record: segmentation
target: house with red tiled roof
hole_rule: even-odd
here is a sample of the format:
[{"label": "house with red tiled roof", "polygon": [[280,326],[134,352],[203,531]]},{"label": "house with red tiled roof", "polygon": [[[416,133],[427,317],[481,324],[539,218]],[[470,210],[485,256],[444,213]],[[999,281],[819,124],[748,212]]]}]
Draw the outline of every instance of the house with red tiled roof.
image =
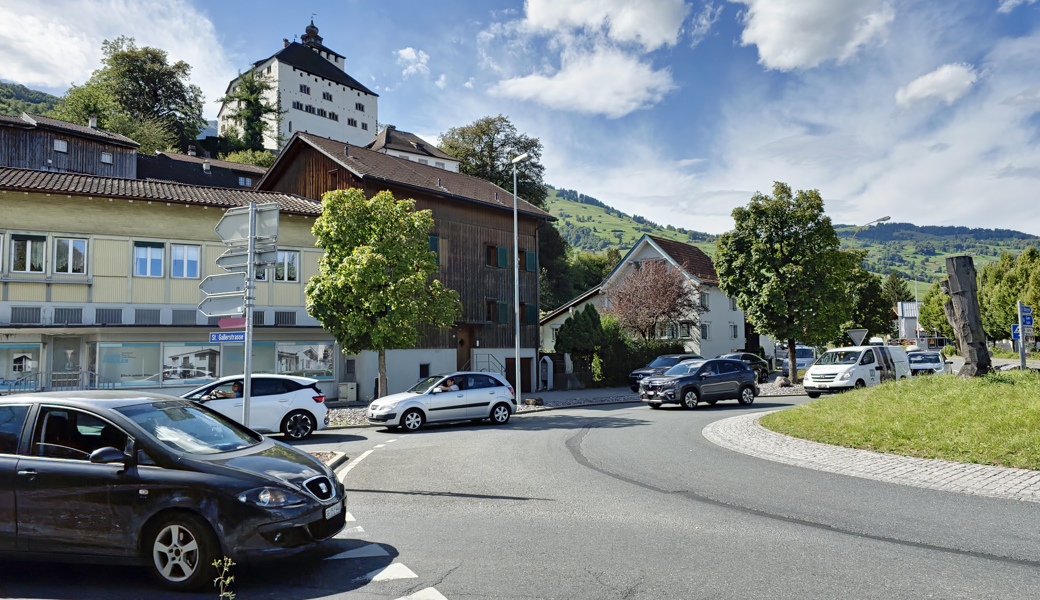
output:
[{"label": "house with red tiled roof", "polygon": [[707,357],[744,349],[746,344],[744,316],[734,301],[721,291],[717,274],[710,257],[696,246],[645,234],[624,257],[602,283],[543,316],[540,321],[542,352],[552,352],[558,329],[574,311],[583,309],[586,304],[593,303],[601,313],[606,309],[606,290],[619,282],[642,262],[663,259],[668,265],[681,271],[688,280],[691,292],[698,295],[700,311],[678,322],[663,324],[657,334],[662,340],[682,342],[688,351]]}]

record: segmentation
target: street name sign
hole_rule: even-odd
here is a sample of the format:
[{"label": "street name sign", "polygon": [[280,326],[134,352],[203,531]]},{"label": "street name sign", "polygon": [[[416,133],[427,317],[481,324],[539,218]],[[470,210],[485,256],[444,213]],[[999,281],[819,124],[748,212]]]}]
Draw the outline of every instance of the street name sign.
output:
[{"label": "street name sign", "polygon": [[1034,325],[1033,316],[1028,314],[1023,314],[1021,317],[1021,321],[1023,326],[1030,327]]},{"label": "street name sign", "polygon": [[[250,207],[236,207],[227,210],[215,229],[216,234],[227,244],[246,242],[250,239]],[[278,234],[280,208],[277,203],[255,204],[255,238],[276,238]]]},{"label": "street name sign", "polygon": [[245,309],[243,296],[239,295],[225,295],[223,296],[210,296],[205,298],[198,306],[198,310],[204,315],[208,317],[237,316],[241,316],[245,313]]},{"label": "street name sign", "polygon": [[234,332],[211,332],[209,335],[209,343],[213,344],[220,343],[243,343],[245,340],[245,331],[236,331]]},{"label": "street name sign", "polygon": [[1021,314],[1024,315],[1032,315],[1033,312],[1032,307],[1025,305],[1021,305]]},{"label": "street name sign", "polygon": [[200,283],[199,288],[202,292],[208,296],[233,294],[243,296],[245,292],[245,275],[242,273],[230,273],[232,274],[216,275],[209,276]]}]

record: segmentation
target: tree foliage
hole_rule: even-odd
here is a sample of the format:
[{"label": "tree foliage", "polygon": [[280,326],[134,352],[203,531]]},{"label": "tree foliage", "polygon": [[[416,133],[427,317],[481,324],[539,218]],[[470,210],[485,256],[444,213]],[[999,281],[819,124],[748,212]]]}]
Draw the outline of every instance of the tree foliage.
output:
[{"label": "tree foliage", "polygon": [[363,350],[375,350],[379,353],[380,389],[386,393],[385,349],[413,347],[417,342],[424,326],[449,327],[462,312],[458,294],[431,277],[437,270],[436,255],[429,250],[428,234],[434,223],[430,210],[415,211],[413,200],[396,200],[389,191],[383,191],[368,199],[359,188],[325,193],[322,200],[322,214],[314,223],[313,232],[325,253],[319,262],[319,272],[306,284],[307,312],[318,319],[343,347],[345,353],[355,354]]},{"label": "tree foliage", "polygon": [[648,260],[620,275],[620,280],[605,289],[607,312],[615,316],[624,329],[648,342],[655,339],[659,325],[685,320],[695,320],[699,304],[695,297],[699,297],[698,292],[680,270],[671,266],[663,260]]},{"label": "tree foliage", "polygon": [[265,150],[254,151],[250,149],[231,152],[219,155],[219,158],[226,161],[252,165],[265,168],[270,168],[273,164],[276,158],[274,154]]},{"label": "tree foliage", "polygon": [[[267,133],[273,131],[277,137],[279,130],[278,123],[283,112],[278,109],[277,102],[272,102],[270,96],[276,88],[273,78],[254,68],[239,76],[234,88],[219,101],[227,105],[228,117],[235,125],[244,149],[259,152],[264,151],[264,138]],[[282,145],[283,139],[277,139],[278,147]]]},{"label": "tree foliage", "polygon": [[[892,306],[884,291],[881,277],[872,274],[858,264],[850,274],[846,284],[846,292],[852,299],[853,307],[850,319],[842,325],[842,333],[838,340],[841,344],[850,341],[845,332],[854,328],[863,328],[868,330],[867,337],[874,336],[883,336],[891,331],[892,325]],[[864,251],[852,251],[862,256]]]},{"label": "tree foliage", "polygon": [[517,164],[517,193],[519,197],[536,206],[543,207],[547,193],[543,180],[544,167],[539,162],[543,148],[540,140],[518,132],[507,116],[499,115],[495,117],[483,117],[467,125],[452,128],[441,135],[440,149],[460,160],[460,172],[489,181],[504,189],[512,191],[513,166],[512,159],[525,153],[529,154],[533,160]]},{"label": "tree foliage", "polygon": [[736,229],[719,237],[714,262],[722,291],[737,302],[755,329],[776,339],[788,341],[791,365],[795,363],[795,344],[799,341],[812,345],[822,345],[838,337],[853,308],[853,298],[847,293],[846,282],[858,262],[859,254],[841,251],[839,239],[828,217],[823,215],[823,201],[817,190],[792,192],[787,184],[775,182],[772,197],[756,193],[746,207],[739,207],[732,212]]},{"label": "tree foliage", "polygon": [[596,308],[592,303],[588,303],[583,310],[578,310],[564,322],[558,330],[555,345],[555,352],[568,353],[578,360],[583,370],[591,364],[592,356],[603,342],[604,338],[604,332],[599,314]]},{"label": "tree foliage", "polygon": [[1030,247],[1016,257],[1008,253],[1003,253],[997,261],[985,265],[980,272],[979,299],[986,336],[992,339],[1011,339],[1011,325],[1018,323],[1017,302],[1021,301],[1030,306],[1037,307],[1040,300],[1040,252],[1034,247]]},{"label": "tree foliage", "polygon": [[919,326],[929,332],[937,332],[942,336],[953,339],[955,338],[953,329],[946,316],[944,306],[948,297],[942,290],[939,282],[935,282],[930,288],[922,300],[922,304],[919,309],[919,315],[918,320]]},{"label": "tree foliage", "polygon": [[914,300],[914,295],[911,291],[906,280],[902,276],[901,274],[895,271],[891,271],[884,281],[884,293],[891,306],[894,307],[900,302],[909,302]]},{"label": "tree foliage", "polygon": [[0,114],[16,116],[21,116],[22,112],[35,114],[48,115],[53,111],[60,99],[52,95],[25,87],[24,85],[0,82]]}]

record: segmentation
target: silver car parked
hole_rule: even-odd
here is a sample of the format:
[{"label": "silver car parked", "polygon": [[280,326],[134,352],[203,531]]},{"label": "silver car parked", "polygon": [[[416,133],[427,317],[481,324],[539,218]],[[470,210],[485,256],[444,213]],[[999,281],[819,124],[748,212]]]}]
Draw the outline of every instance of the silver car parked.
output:
[{"label": "silver car parked", "polygon": [[484,372],[455,372],[425,378],[407,391],[376,399],[368,406],[367,419],[373,425],[384,425],[391,430],[401,426],[408,431],[416,431],[426,423],[470,420],[476,422],[486,419],[497,425],[505,424],[516,410],[515,398],[512,387],[500,374]]}]

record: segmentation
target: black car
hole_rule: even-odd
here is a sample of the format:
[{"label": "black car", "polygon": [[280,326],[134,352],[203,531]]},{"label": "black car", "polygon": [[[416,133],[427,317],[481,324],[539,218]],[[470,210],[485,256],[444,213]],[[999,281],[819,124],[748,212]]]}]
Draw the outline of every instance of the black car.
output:
[{"label": "black car", "polygon": [[699,354],[671,354],[658,356],[645,367],[637,369],[629,374],[628,378],[630,385],[631,391],[639,391],[640,381],[649,376],[658,375],[663,373],[680,362],[685,360],[698,359],[703,359]]},{"label": "black car", "polygon": [[716,358],[736,360],[740,361],[747,365],[758,374],[758,383],[767,383],[770,370],[768,362],[756,355],[749,353],[730,353],[720,355]]},{"label": "black car", "polygon": [[756,382],[756,372],[740,361],[724,359],[711,360],[692,360],[679,363],[661,375],[644,379],[640,386],[640,399],[654,409],[660,408],[661,404],[676,403],[693,410],[700,401],[713,405],[719,400],[736,399],[742,405],[751,405],[759,392]]},{"label": "black car", "polygon": [[161,394],[118,392],[55,392],[0,397],[0,556],[48,561],[115,562],[146,565],[161,584],[180,591],[213,585],[213,561],[224,555],[240,561],[281,557],[302,552],[335,535],[345,526],[346,495],[332,470],[312,456],[265,437],[193,402]]}]

